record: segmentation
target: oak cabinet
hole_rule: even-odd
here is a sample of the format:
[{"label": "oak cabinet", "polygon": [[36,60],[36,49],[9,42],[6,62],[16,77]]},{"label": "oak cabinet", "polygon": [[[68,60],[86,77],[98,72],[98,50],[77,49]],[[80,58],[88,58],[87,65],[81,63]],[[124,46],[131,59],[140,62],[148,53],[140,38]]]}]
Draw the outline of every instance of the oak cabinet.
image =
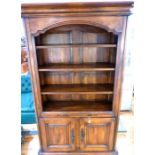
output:
[{"label": "oak cabinet", "polygon": [[41,146],[39,153],[41,155],[116,155],[117,152],[115,148],[120,105],[123,75],[123,62],[125,50],[126,32],[128,16],[131,14],[131,9],[133,6],[133,2],[95,2],[93,3],[81,3],[47,4],[22,4],[22,15],[25,25],[28,47],[29,61],[35,105],[38,123],[39,138]]},{"label": "oak cabinet", "polygon": [[42,118],[40,119],[41,131],[41,136],[43,143],[43,147],[44,151],[60,151],[60,150],[65,152],[72,151],[102,151],[106,151],[110,150],[110,152],[113,148],[113,144],[112,139],[113,141],[114,131],[115,119],[113,118],[79,118],[81,119],[73,118]]}]

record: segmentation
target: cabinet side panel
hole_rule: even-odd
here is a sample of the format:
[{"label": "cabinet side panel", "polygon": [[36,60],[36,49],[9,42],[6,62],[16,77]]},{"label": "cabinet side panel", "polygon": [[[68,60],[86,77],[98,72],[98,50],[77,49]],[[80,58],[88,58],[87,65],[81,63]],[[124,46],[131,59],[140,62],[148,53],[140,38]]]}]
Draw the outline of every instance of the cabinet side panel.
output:
[{"label": "cabinet side panel", "polygon": [[41,145],[42,146],[40,134],[39,119],[38,119],[40,115],[42,110],[41,101],[40,89],[39,82],[37,67],[36,55],[35,54],[35,49],[33,37],[30,33],[29,19],[28,18],[24,18],[24,19],[26,34],[28,49],[28,57],[30,58],[28,58],[30,74],[31,75],[32,87],[33,95],[35,104],[35,108],[37,124],[39,136],[40,141],[39,139],[39,141]]},{"label": "cabinet side panel", "polygon": [[114,87],[113,104],[113,110],[116,117],[116,124],[115,133],[115,137],[114,146],[116,143],[116,139],[118,126],[119,120],[120,107],[121,97],[122,86],[123,78],[124,59],[125,51],[125,43],[126,35],[127,21],[127,17],[124,17],[123,27],[122,31],[118,36],[117,50],[116,63],[115,78],[114,83]]}]

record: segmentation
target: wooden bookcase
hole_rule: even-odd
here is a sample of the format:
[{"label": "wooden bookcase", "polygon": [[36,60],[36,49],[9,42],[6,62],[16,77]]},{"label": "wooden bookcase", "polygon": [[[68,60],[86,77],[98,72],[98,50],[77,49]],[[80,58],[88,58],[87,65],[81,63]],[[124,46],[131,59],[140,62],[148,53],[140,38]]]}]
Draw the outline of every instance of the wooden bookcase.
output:
[{"label": "wooden bookcase", "polygon": [[125,39],[127,22],[127,18],[131,13],[130,9],[133,5],[133,2],[103,2],[101,3],[89,3],[55,4],[22,4],[22,17],[24,18],[28,44],[30,67],[36,111],[38,123],[38,128],[41,147],[39,154],[42,155],[113,155],[117,154],[115,147],[118,122],[121,92],[123,65],[123,58],[125,50]]}]

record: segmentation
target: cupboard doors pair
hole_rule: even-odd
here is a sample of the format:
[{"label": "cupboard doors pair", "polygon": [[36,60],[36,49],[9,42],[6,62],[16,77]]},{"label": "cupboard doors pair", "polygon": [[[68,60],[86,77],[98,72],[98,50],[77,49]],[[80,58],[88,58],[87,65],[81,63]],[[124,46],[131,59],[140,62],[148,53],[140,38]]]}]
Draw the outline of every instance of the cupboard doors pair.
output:
[{"label": "cupboard doors pair", "polygon": [[48,118],[44,119],[40,119],[41,131],[41,136],[43,143],[43,150],[46,151],[60,151],[58,152],[65,151],[76,151],[78,148],[82,151],[108,151],[113,150],[113,146],[114,126],[115,122],[114,118],[82,118],[78,119],[70,118]]}]

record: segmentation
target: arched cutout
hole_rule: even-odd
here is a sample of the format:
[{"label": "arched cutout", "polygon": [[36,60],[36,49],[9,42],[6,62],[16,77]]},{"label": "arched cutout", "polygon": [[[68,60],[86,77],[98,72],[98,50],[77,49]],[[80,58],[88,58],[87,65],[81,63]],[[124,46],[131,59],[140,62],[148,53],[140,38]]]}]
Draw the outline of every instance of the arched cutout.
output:
[{"label": "arched cutout", "polygon": [[[68,25],[65,25],[49,29],[49,28],[43,33],[42,33],[36,37],[35,36],[36,45],[40,45],[57,44],[72,44],[70,43],[79,44],[85,43],[94,44],[92,43],[101,44],[116,44],[117,42],[117,35],[115,35],[111,32],[108,32],[104,29],[99,27],[87,25],[85,24],[72,24]],[[64,38],[63,40],[61,39]]]},{"label": "arched cutout", "polygon": [[65,21],[56,23],[46,27],[44,29],[40,30],[37,31],[34,35],[34,36],[38,36],[38,35],[42,34],[51,29],[55,29],[55,28],[68,25],[68,26],[73,25],[80,25],[78,24],[82,25],[86,25],[91,26],[98,28],[100,28],[107,31],[107,32],[111,32],[116,35],[118,35],[120,33],[119,30],[118,31],[115,27],[108,25],[104,24],[100,24],[96,22],[94,22],[83,20],[68,20],[70,21]]}]

